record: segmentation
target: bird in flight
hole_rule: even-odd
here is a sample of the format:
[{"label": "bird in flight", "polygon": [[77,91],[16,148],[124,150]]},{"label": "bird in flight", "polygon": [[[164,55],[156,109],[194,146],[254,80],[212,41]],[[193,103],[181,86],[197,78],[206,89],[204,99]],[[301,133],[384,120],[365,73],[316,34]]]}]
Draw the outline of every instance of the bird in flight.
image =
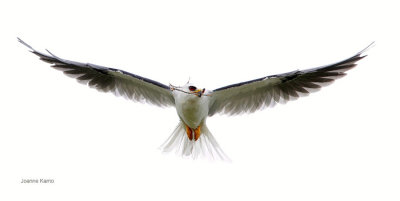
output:
[{"label": "bird in flight", "polygon": [[363,54],[373,43],[353,56],[341,61],[324,66],[274,75],[265,76],[257,79],[238,83],[211,90],[205,89],[189,82],[182,86],[167,85],[126,71],[88,63],[75,62],[58,57],[47,50],[48,54],[37,51],[18,37],[18,41],[27,47],[43,61],[51,64],[53,68],[63,71],[67,75],[76,79],[82,83],[103,92],[111,92],[118,96],[123,96],[137,102],[144,102],[159,106],[170,106],[175,107],[180,120],[177,126],[170,136],[161,146],[162,151],[167,152],[175,151],[179,156],[195,158],[201,156],[213,159],[230,160],[220,147],[206,125],[206,119],[218,113],[222,114],[235,115],[243,113],[251,113],[274,105],[278,103],[283,103],[304,96],[321,88],[346,75],[345,72],[355,67],[357,62],[367,55]]}]

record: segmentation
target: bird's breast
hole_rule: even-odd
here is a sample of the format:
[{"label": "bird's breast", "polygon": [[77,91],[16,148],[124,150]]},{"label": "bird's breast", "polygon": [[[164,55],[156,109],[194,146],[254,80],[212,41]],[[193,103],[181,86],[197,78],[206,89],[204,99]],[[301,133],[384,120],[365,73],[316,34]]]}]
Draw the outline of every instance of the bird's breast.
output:
[{"label": "bird's breast", "polygon": [[176,98],[175,103],[176,101],[176,107],[178,114],[183,121],[190,127],[193,128],[197,128],[206,117],[207,117],[208,113],[209,103],[208,105],[209,100],[208,97],[199,97],[194,95],[188,94],[179,94]]}]

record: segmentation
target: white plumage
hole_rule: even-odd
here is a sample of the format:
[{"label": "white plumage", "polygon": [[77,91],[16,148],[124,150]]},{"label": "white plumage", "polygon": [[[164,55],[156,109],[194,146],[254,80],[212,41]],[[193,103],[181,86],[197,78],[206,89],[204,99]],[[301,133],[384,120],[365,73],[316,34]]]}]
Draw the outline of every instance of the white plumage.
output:
[{"label": "white plumage", "polygon": [[233,115],[237,114],[254,112],[275,104],[297,99],[321,88],[344,76],[346,71],[356,66],[356,62],[365,57],[364,53],[372,44],[352,57],[336,63],[306,70],[298,70],[287,73],[262,77],[257,79],[230,85],[213,90],[204,89],[188,83],[181,87],[168,86],[153,80],[121,70],[87,63],[83,63],[62,59],[49,52],[45,54],[37,51],[18,38],[18,40],[27,47],[42,60],[51,64],[55,68],[62,71],[67,75],[76,78],[79,82],[103,92],[111,92],[119,96],[124,96],[134,101],[150,103],[159,106],[174,106],[180,119],[177,127],[161,147],[164,152],[174,151],[181,156],[195,158],[202,156],[213,159],[229,160],[216,141],[207,127],[206,118],[218,113]]}]

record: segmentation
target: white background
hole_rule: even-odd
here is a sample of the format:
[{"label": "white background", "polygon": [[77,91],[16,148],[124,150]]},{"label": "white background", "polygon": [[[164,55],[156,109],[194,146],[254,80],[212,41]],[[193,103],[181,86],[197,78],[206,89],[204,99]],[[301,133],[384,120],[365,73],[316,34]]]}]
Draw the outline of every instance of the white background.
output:
[{"label": "white background", "polygon": [[[223,1],[217,0],[183,1],[50,1],[37,0],[33,1],[1,1],[0,66],[1,103],[0,108],[0,200],[255,200],[400,200],[400,151],[398,74],[400,69],[399,12],[395,1],[281,1],[277,3],[265,1]],[[156,148],[170,135],[179,120],[173,108],[160,108],[115,97],[111,94],[105,94],[81,85],[40,61],[16,40],[17,36],[39,50],[47,48],[60,57],[118,68],[168,84],[182,85],[189,79],[200,87],[211,89],[264,76],[328,64],[351,56],[374,40],[377,44],[367,52],[368,56],[344,78],[319,92],[302,99],[252,114],[230,117],[217,115],[208,119],[208,126],[224,150],[232,159],[233,163],[185,160],[173,155],[164,155]],[[49,178],[55,180],[55,184],[20,184],[21,179]]]}]

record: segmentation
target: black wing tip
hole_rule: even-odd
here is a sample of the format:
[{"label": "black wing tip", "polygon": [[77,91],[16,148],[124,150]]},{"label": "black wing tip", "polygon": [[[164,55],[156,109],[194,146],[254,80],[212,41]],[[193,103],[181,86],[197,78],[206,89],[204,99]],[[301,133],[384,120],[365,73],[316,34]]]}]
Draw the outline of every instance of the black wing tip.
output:
[{"label": "black wing tip", "polygon": [[372,42],[366,47],[357,54],[357,56],[363,58],[367,56],[365,53],[366,52],[370,49],[375,46],[375,41]]},{"label": "black wing tip", "polygon": [[25,46],[28,47],[33,53],[35,51],[31,46],[21,39],[22,38],[17,37],[18,42],[19,42]]},{"label": "black wing tip", "polygon": [[55,55],[47,49],[45,49],[46,51],[47,52],[53,57],[58,60],[61,61],[62,61],[64,60],[60,58]]},{"label": "black wing tip", "polygon": [[18,37],[17,38],[18,42],[19,42],[25,46],[29,48],[32,53],[40,57],[40,59],[48,63],[54,63],[55,59],[56,60],[63,62],[64,62],[64,60],[56,56],[48,50],[46,48],[46,51],[50,54],[48,55],[47,55],[34,49],[34,48]]},{"label": "black wing tip", "polygon": [[357,53],[357,54],[350,58],[344,61],[346,61],[345,63],[351,62],[354,63],[358,62],[358,61],[363,59],[364,58],[368,56],[366,53],[368,50],[375,46],[375,41],[372,42],[366,47]]}]

